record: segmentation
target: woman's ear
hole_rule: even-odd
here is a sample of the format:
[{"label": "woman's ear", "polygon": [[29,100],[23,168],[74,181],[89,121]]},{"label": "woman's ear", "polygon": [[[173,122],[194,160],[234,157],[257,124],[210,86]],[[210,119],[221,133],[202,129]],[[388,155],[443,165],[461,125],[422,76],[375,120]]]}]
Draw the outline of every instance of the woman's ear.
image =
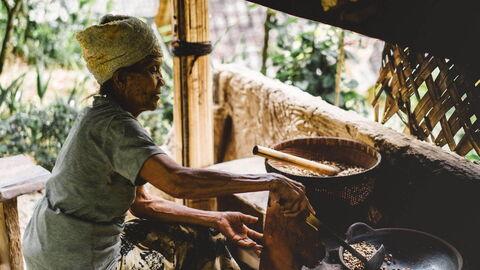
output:
[{"label": "woman's ear", "polygon": [[127,76],[126,72],[122,72],[121,70],[118,70],[114,72],[112,78],[115,89],[116,87],[117,92],[118,90],[123,93],[125,91],[127,83]]}]

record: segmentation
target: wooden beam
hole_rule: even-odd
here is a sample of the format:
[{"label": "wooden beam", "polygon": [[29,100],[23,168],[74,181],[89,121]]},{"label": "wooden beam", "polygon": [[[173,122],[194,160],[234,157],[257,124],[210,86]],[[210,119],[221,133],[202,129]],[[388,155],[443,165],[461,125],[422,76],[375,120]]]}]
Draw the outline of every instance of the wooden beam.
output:
[{"label": "wooden beam", "polygon": [[[199,57],[187,56],[174,57],[174,123],[176,146],[176,159],[185,166],[194,167],[203,167],[213,164],[214,159],[213,150],[213,101],[209,55]],[[182,41],[193,42],[204,42],[209,41],[208,8],[208,0],[173,0],[173,29],[175,38]],[[203,209],[212,210],[216,208],[216,199],[205,199],[203,200],[186,200],[186,205]]]}]

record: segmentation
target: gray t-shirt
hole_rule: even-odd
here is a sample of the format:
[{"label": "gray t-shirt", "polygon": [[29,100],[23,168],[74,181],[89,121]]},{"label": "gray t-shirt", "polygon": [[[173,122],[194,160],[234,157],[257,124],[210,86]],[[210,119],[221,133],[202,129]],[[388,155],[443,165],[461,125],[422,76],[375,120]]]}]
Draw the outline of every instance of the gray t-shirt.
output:
[{"label": "gray t-shirt", "polygon": [[86,108],[78,118],[71,130],[58,156],[50,178],[47,182],[45,196],[40,200],[26,229],[23,240],[23,251],[28,269],[115,269],[117,259],[120,254],[120,233],[122,232],[125,214],[134,200],[136,187],[145,183],[138,175],[143,164],[151,155],[164,153],[153,141],[145,130],[132,115],[107,97],[95,97],[92,107]]}]

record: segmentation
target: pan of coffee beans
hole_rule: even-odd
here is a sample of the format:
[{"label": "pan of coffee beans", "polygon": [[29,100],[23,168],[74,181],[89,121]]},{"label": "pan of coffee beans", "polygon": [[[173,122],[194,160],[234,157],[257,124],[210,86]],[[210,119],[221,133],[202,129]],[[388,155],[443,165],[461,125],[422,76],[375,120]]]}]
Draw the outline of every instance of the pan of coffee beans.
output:
[{"label": "pan of coffee beans", "polygon": [[[451,245],[440,238],[427,233],[415,230],[402,228],[390,228],[374,229],[364,223],[355,223],[348,228],[346,241],[359,252],[368,258],[383,244],[386,249],[386,254],[382,265],[378,270],[415,270],[419,269],[432,270],[461,270],[463,265],[463,259],[459,252]],[[363,270],[364,266],[357,258],[341,247],[339,250],[339,257],[341,262],[346,269],[355,270]]]}]

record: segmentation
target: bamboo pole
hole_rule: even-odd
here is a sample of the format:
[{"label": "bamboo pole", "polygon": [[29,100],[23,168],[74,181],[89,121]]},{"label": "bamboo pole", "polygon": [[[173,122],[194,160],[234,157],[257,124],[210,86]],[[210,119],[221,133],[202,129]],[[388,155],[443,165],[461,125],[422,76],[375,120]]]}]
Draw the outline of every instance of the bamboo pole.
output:
[{"label": "bamboo pole", "polygon": [[[211,75],[209,63],[209,55],[199,57],[194,61],[195,56],[188,56],[174,57],[174,121],[176,152],[176,159],[185,166],[192,167],[203,167],[213,164],[214,159],[213,144],[213,97],[211,83]],[[173,30],[175,38],[181,40],[189,42],[204,42],[209,41],[208,6],[208,0],[173,0]],[[186,200],[185,204],[192,207],[209,210],[216,210],[216,199],[203,199],[201,200]]]},{"label": "bamboo pole", "polygon": [[267,147],[256,145],[253,149],[253,154],[261,156],[266,158],[275,160],[279,161],[293,165],[322,174],[329,175],[329,176],[338,174],[341,171],[335,166],[327,165],[300,157],[296,156],[283,152],[278,151]]}]

